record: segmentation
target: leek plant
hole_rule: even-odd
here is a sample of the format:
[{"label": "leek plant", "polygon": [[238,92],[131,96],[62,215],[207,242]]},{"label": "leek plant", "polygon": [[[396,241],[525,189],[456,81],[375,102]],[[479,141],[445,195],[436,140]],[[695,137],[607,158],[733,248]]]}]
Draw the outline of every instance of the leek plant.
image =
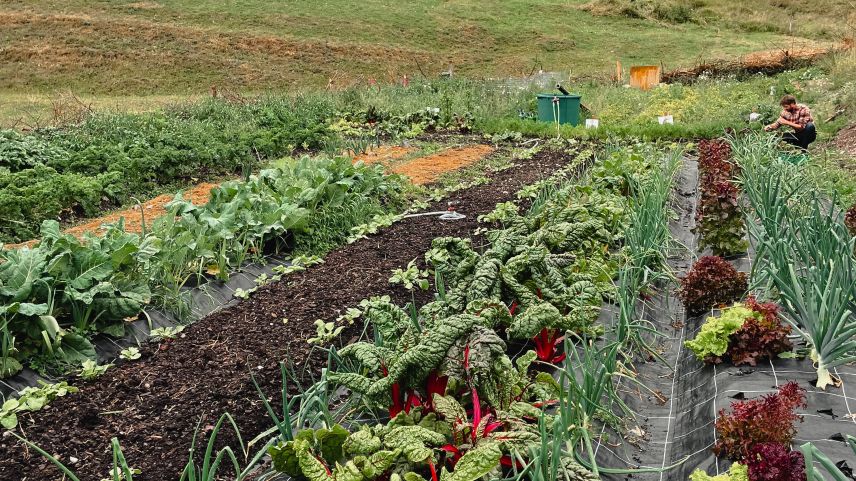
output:
[{"label": "leek plant", "polygon": [[778,297],[785,309],[786,319],[803,338],[811,349],[811,358],[815,362],[818,376],[817,386],[823,389],[834,381],[829,369],[856,360],[856,259],[853,254],[856,244],[843,222],[840,210],[814,192],[809,192],[806,180],[799,170],[780,161],[772,144],[760,142],[755,146],[750,146],[756,139],[752,137],[742,140],[734,140],[736,158],[744,170],[741,180],[758,221],[749,226],[758,253],[753,270],[753,284],[764,288],[771,297]]},{"label": "leek plant", "polygon": [[[811,442],[807,442],[799,447],[803,454],[806,466],[805,470],[807,481],[826,481],[820,470],[815,464],[816,461],[823,470],[831,476],[833,481],[852,481],[852,476],[845,473]],[[856,437],[850,435],[846,435],[846,442],[856,456]]]},{"label": "leek plant", "polygon": [[851,237],[840,216],[825,210],[820,199],[815,198],[812,213],[791,219],[781,238],[770,243],[770,254],[769,273],[788,314],[787,319],[805,339],[811,348],[811,358],[816,364],[818,377],[817,386],[822,389],[834,382],[829,370],[836,366],[856,361],[856,264],[853,254],[856,240]]},{"label": "leek plant", "polygon": [[773,282],[762,267],[768,262],[768,245],[778,237],[793,209],[798,209],[807,193],[806,184],[800,176],[798,167],[786,162],[778,162],[773,156],[775,151],[768,135],[764,137],[752,137],[747,141],[739,141],[735,139],[731,141],[734,158],[740,163],[740,173],[737,180],[741,187],[748,204],[744,206],[744,216],[749,234],[755,249],[755,254],[751,269],[752,290],[756,291],[770,292]]}]

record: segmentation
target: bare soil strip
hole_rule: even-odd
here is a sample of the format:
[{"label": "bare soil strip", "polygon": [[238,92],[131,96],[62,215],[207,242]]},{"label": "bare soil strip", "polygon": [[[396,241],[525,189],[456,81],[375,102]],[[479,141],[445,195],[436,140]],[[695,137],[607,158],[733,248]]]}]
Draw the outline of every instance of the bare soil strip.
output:
[{"label": "bare soil strip", "polygon": [[[271,425],[250,380],[253,373],[268,396],[278,403],[279,361],[289,359],[299,368],[318,373],[327,356],[312,350],[306,340],[315,335],[315,319],[333,320],[346,309],[371,296],[390,295],[396,304],[411,301],[411,293],[387,282],[391,271],[421,257],[436,236],[470,236],[477,247],[485,242],[483,237],[471,235],[479,226],[477,216],[492,211],[497,203],[513,199],[516,190],[546,177],[569,161],[565,153],[543,152],[506,170],[486,174],[492,182],[459,191],[445,200],[429,206],[426,211],[443,210],[451,200],[466,219],[445,222],[429,216],[407,218],[375,235],[327,254],[324,263],[260,289],[250,299],[196,322],[172,342],[143,346],[142,360],[117,366],[93,382],[76,382],[81,392],[56,400],[48,409],[22,416],[17,432],[69,464],[83,481],[103,479],[111,466],[110,438],[117,436],[131,465],[142,470],[136,481],[168,481],[177,479],[185,464],[191,439],[200,419],[203,433],[226,411],[235,417],[245,440],[251,439]],[[62,480],[56,468],[31,449],[27,449],[9,435],[0,439],[0,480]],[[345,343],[362,328],[354,325],[340,337]],[[417,292],[415,299],[418,305],[431,300],[430,292]],[[236,446],[234,436],[221,434],[222,442]]]}]

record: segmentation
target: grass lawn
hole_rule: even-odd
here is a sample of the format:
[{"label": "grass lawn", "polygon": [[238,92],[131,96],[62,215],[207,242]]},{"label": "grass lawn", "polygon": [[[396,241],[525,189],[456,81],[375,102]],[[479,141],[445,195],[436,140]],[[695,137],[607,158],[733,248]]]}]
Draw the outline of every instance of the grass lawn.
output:
[{"label": "grass lawn", "polygon": [[[69,89],[81,96],[144,97],[140,100],[129,99],[132,105],[152,96],[206,94],[211,85],[247,91],[326,86],[330,78],[337,87],[372,78],[389,82],[404,74],[433,76],[448,69],[470,77],[525,75],[538,68],[566,72],[574,76],[604,75],[613,71],[616,59],[627,65],[654,63],[670,68],[691,64],[703,59],[833,40],[830,33],[797,30],[794,37],[781,32],[786,18],[768,15],[768,28],[724,21],[716,2],[700,10],[697,22],[677,23],[618,15],[595,15],[583,9],[584,1],[473,0],[402,2],[371,0],[350,1],[172,0],[129,2],[110,0],[7,0],[0,7],[0,97],[3,113],[21,106],[21,99]],[[811,20],[813,26],[835,14],[831,9],[826,17]],[[815,4],[843,2],[832,0]]]}]

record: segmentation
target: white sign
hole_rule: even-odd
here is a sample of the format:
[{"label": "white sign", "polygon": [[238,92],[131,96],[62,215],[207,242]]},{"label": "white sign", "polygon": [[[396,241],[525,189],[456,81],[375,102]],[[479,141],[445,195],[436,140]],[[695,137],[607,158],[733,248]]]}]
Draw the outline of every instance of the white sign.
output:
[{"label": "white sign", "polygon": [[599,126],[599,119],[586,119],[585,123],[585,127],[588,128],[598,128]]},{"label": "white sign", "polygon": [[671,115],[668,115],[664,116],[659,116],[658,119],[660,125],[669,124],[674,124],[673,116]]}]

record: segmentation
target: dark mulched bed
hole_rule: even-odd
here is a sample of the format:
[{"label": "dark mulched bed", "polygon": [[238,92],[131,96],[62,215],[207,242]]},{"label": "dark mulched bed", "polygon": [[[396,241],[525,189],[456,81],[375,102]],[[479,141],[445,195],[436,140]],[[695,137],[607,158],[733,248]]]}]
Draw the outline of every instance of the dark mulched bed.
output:
[{"label": "dark mulched bed", "polygon": [[[307,372],[319,372],[325,358],[312,354],[306,339],[315,336],[315,319],[332,320],[347,308],[370,296],[390,295],[397,304],[411,301],[411,293],[389,284],[390,271],[422,256],[435,236],[469,236],[478,227],[477,216],[491,211],[497,203],[512,199],[517,190],[551,174],[570,160],[565,154],[545,151],[504,171],[488,174],[491,183],[462,190],[426,210],[444,210],[448,201],[456,202],[458,211],[467,215],[465,220],[441,221],[433,217],[416,217],[403,220],[376,235],[327,254],[324,263],[260,289],[250,299],[201,320],[184,331],[182,337],[161,346],[145,346],[142,360],[113,368],[94,382],[79,384],[80,392],[57,400],[46,410],[21,416],[18,432],[75,469],[82,481],[106,478],[112,463],[110,439],[117,436],[131,465],[143,471],[135,480],[166,481],[177,479],[187,460],[189,446],[200,419],[203,432],[224,412],[234,415],[246,442],[271,425],[250,379],[251,371],[277,404],[280,374],[278,363],[285,358]],[[7,434],[0,443],[0,480],[42,480],[62,479],[57,469],[33,450],[25,448]],[[429,301],[430,293],[419,293],[417,303]],[[357,332],[356,326],[342,336],[345,340]]]}]

